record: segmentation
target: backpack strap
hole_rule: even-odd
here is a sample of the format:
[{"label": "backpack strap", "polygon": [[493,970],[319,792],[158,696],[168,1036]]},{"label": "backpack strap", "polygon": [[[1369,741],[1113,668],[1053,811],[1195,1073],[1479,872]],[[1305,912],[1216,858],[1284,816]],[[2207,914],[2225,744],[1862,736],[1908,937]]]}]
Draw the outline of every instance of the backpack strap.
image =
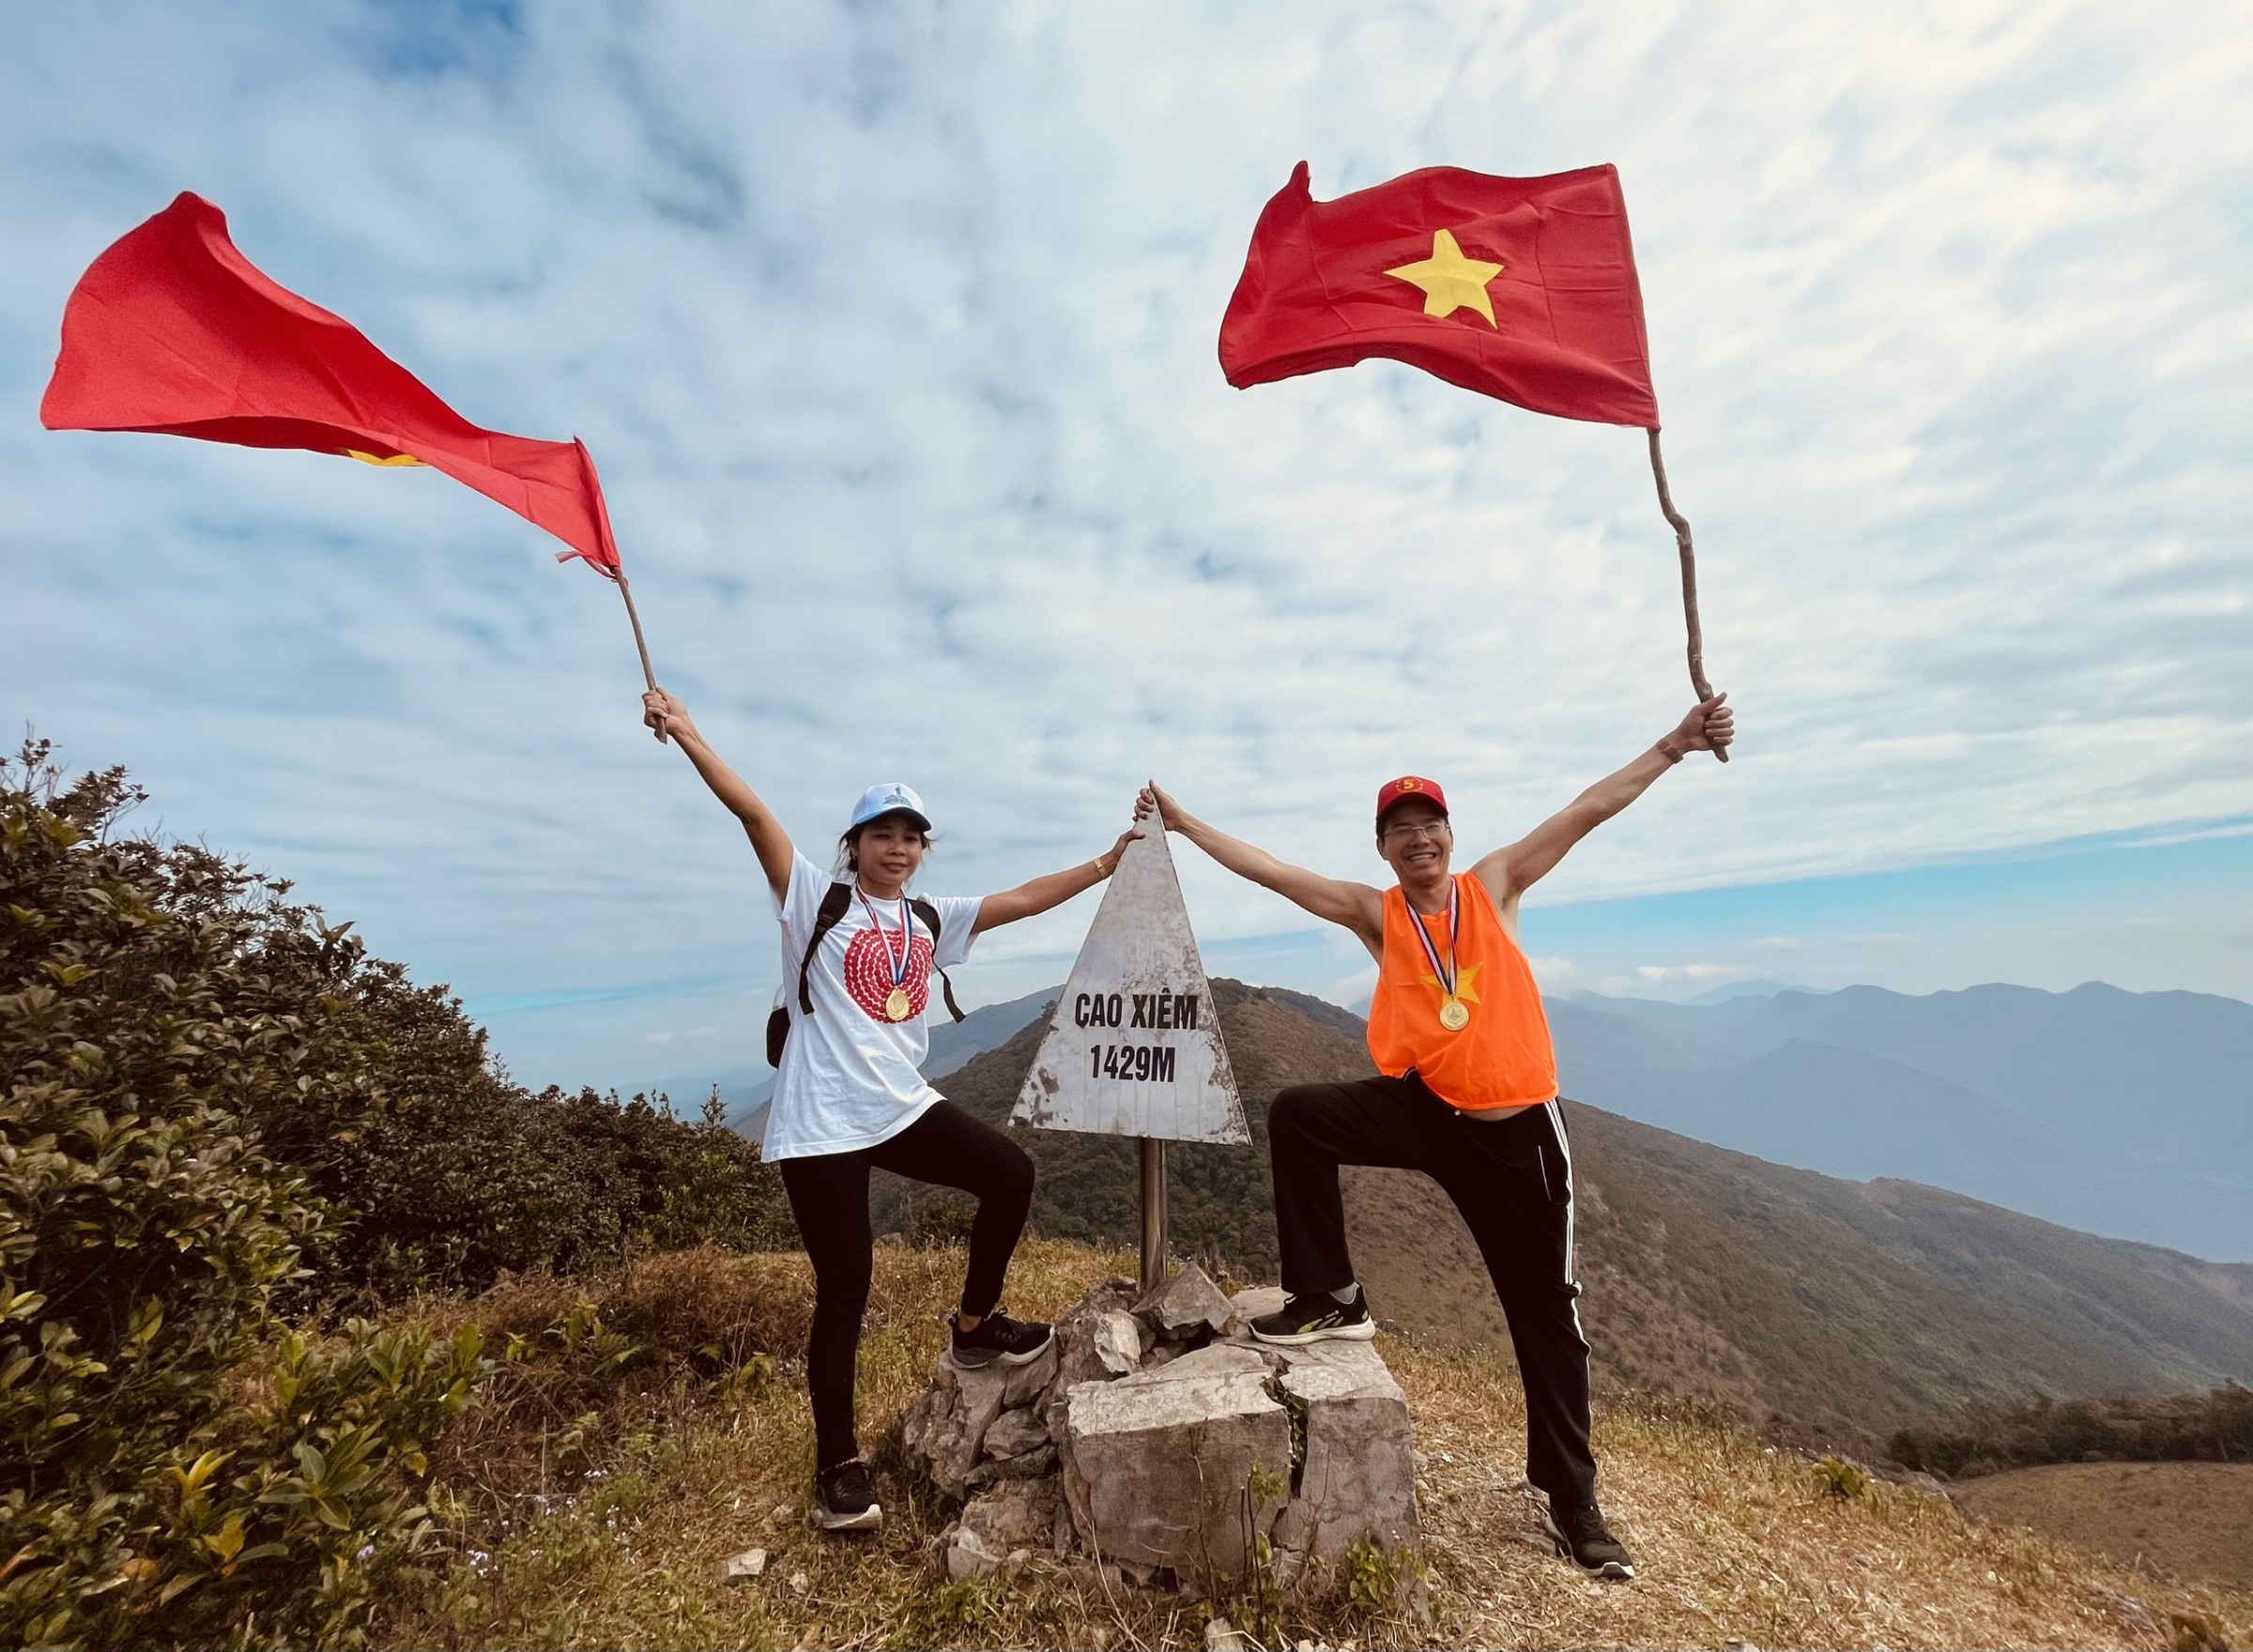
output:
[{"label": "backpack strap", "polygon": [[[942,925],[935,905],[920,895],[911,901],[911,910],[930,929],[935,955],[942,934]],[[966,1018],[959,1008],[952,989],[951,981],[944,970],[940,970],[943,999],[953,1019],[958,1023]]]},{"label": "backpack strap", "polygon": [[801,1012],[810,1017],[813,1011],[808,976],[820,944],[850,909],[853,886],[846,882],[833,880],[819,908],[816,922],[802,959],[798,996]]}]

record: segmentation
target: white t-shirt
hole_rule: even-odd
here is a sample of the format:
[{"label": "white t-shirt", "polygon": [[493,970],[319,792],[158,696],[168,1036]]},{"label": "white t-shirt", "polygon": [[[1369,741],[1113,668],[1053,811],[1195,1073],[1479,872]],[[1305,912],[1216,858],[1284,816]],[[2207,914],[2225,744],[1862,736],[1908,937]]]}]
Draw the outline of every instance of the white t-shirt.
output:
[{"label": "white t-shirt", "polygon": [[927,897],[940,918],[941,935],[935,957],[931,936],[918,918],[908,915],[911,952],[900,986],[910,997],[909,1018],[893,1023],[883,1014],[900,956],[901,902],[854,896],[837,924],[824,936],[806,978],[814,1014],[802,1013],[797,996],[800,964],[833,878],[798,852],[785,895],[778,902],[785,999],[792,1022],[774,1084],[761,1150],[767,1161],[870,1148],[901,1132],[940,1097],[917,1071],[928,1049],[924,1018],[934,970],[961,963],[969,953],[981,897]]}]

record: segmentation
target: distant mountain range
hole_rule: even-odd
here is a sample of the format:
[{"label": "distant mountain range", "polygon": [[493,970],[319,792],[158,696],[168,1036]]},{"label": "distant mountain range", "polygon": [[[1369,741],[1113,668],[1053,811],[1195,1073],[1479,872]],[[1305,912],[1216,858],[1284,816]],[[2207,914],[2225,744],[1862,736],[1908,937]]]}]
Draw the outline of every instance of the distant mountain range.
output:
[{"label": "distant mountain range", "polygon": [[[1786,1434],[1875,1446],[1887,1430],[1979,1400],[2204,1388],[2253,1378],[2253,1266],[2212,1263],[2150,1246],[2096,1237],[1904,1180],[1850,1183],[1708,1145],[1586,1106],[1569,1106],[1582,1202],[1581,1237],[1587,1331],[1608,1381],[1715,1398]],[[1177,1251],[1224,1261],[1243,1276],[1272,1278],[1276,1254],[1265,1149],[1265,1111],[1280,1087],[1371,1072],[1358,1017],[1317,999],[1221,980],[1213,991],[1254,1140],[1248,1148],[1175,1144],[1169,1155],[1172,1220]],[[1467,1232],[1432,1183],[1402,1171],[1359,1170],[1345,1178],[1356,1263],[1381,1316],[1435,1339],[1507,1347],[1505,1328]],[[1116,1245],[1136,1233],[1135,1146],[1124,1139],[1025,1130],[1018,1135],[1041,1167],[1033,1221],[1043,1231]],[[1006,1118],[1043,1030],[1036,1022],[948,1075],[940,1087],[974,1114]],[[953,1197],[880,1175],[872,1201],[878,1228],[912,1229],[931,1204]]]},{"label": "distant mountain range", "polygon": [[2094,983],[2060,994],[2004,985],[1912,997],[1864,986],[1821,994],[1788,989],[1695,1006],[1585,995],[1547,1003],[1567,1094],[1699,1140],[1835,1176],[1910,1178],[2092,1232],[2167,1245],[2215,1260],[2253,1261],[2253,1003],[2187,992],[2134,993]]}]

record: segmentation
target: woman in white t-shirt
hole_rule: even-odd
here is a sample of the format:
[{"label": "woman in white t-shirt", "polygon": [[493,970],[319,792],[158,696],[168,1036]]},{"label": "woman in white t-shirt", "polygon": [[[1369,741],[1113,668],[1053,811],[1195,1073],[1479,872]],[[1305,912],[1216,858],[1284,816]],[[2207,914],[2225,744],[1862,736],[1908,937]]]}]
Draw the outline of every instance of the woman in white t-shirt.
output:
[{"label": "woman in white t-shirt", "polygon": [[854,1366],[873,1263],[867,1191],[871,1168],[965,1190],[978,1201],[963,1292],[951,1328],[951,1356],[960,1367],[1030,1363],[1050,1344],[1050,1326],[1011,1319],[999,1306],[1004,1277],[1030,1207],[1035,1166],[1017,1143],[941,1096],[919,1075],[928,1047],[923,1020],[931,972],[962,961],[978,933],[1045,911],[1109,877],[1132,831],[1098,858],[983,898],[914,899],[906,892],[928,848],[930,822],[917,795],[902,784],[877,785],[862,796],[840,841],[840,876],[835,880],[799,851],[767,805],[707,744],[680,701],[662,689],[645,695],[645,720],[676,741],[715,795],[743,823],[772,889],[781,925],[785,1002],[789,1017],[761,1152],[778,1166],[817,1278],[817,1297],[806,1367],[817,1436],[816,1522],[828,1529],[870,1529],[882,1516],[853,1434]]}]

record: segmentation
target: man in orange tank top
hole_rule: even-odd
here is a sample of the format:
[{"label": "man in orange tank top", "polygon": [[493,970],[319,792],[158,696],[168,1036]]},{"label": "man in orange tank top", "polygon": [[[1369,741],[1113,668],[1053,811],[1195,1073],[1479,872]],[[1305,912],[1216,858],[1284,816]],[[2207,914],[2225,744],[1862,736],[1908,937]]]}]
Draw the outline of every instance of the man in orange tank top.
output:
[{"label": "man in orange tank top", "polygon": [[1507,1317],[1526,1395],[1529,1480],[1547,1493],[1562,1544],[1583,1568],[1610,1579],[1632,1578],[1631,1556],[1607,1528],[1597,1501],[1590,1433],[1588,1348],[1577,1318],[1571,1150],[1556,1089],[1554,1053],[1538,987],[1517,939],[1519,899],[1596,826],[1617,814],[1691,751],[1721,751],[1733,741],[1733,715],[1718,695],[1693,709],[1650,748],[1518,840],[1479,859],[1466,875],[1452,871],[1453,837],[1443,790],[1432,780],[1403,775],[1377,793],[1376,849],[1396,878],[1388,890],[1301,869],[1194,818],[1153,783],[1142,793],[1137,817],[1154,812],[1222,865],[1356,935],[1379,964],[1367,1035],[1380,1077],[1357,1082],[1293,1086],[1276,1095],[1267,1121],[1285,1308],[1252,1323],[1254,1336],[1279,1344],[1373,1337],[1375,1323],[1348,1256],[1339,1171],[1346,1164],[1418,1170],[1433,1177],[1459,1209],[1480,1250]]}]

